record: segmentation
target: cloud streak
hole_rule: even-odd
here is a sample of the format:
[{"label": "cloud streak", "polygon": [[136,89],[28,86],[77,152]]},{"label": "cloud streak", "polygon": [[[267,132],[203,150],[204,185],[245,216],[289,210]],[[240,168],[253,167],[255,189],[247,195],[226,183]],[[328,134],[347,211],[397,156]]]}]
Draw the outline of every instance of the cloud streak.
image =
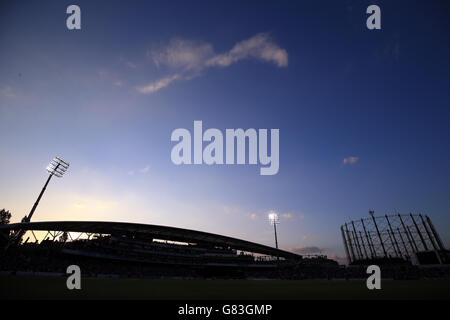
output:
[{"label": "cloud streak", "polygon": [[137,172],[138,172],[142,174],[146,174],[148,173],[150,169],[150,165],[148,165],[138,170],[130,170],[126,173],[131,176],[135,174]]},{"label": "cloud streak", "polygon": [[354,164],[360,159],[357,157],[349,156],[351,157],[347,157],[343,159],[343,163],[344,165],[349,164]]},{"label": "cloud streak", "polygon": [[165,77],[149,84],[145,86],[139,87],[136,89],[141,93],[146,94],[153,93],[161,89],[166,87],[174,81],[180,78],[180,74],[176,74],[174,75],[169,77]]},{"label": "cloud streak", "polygon": [[144,174],[148,173],[150,169],[150,166],[148,165],[144,167],[145,168],[140,169],[140,172]]},{"label": "cloud streak", "polygon": [[149,50],[147,54],[157,68],[166,68],[171,71],[172,75],[164,77],[146,85],[135,88],[141,93],[146,94],[151,94],[170,85],[176,80],[189,80],[201,75],[203,71],[209,68],[224,68],[229,66],[242,60],[255,59],[263,62],[275,64],[278,67],[286,67],[288,64],[288,55],[286,50],[281,48],[273,42],[269,35],[265,33],[260,33],[248,39],[239,42],[234,45],[232,49],[224,53],[216,54],[211,44],[180,39],[172,39],[167,46],[156,49]]},{"label": "cloud streak", "polygon": [[290,213],[283,213],[281,216],[286,219],[290,219],[293,218],[293,215]]},{"label": "cloud streak", "polygon": [[167,46],[159,49],[149,50],[148,55],[156,66],[159,68],[165,66],[173,69],[177,69],[182,72],[191,71],[200,71],[206,67],[206,62],[210,57],[214,56],[214,52],[213,48],[210,44],[180,39],[172,39]]},{"label": "cloud streak", "polygon": [[11,98],[15,98],[16,96],[12,87],[8,86],[3,86],[1,87],[0,88],[0,96],[2,97]]},{"label": "cloud streak", "polygon": [[279,67],[286,67],[288,64],[288,56],[287,51],[279,47],[277,44],[273,43],[268,35],[264,33],[261,33],[251,38],[238,43],[227,53],[217,55],[213,57],[206,62],[206,66],[215,66],[226,67],[241,60],[251,58],[255,58],[262,61],[274,63]]}]

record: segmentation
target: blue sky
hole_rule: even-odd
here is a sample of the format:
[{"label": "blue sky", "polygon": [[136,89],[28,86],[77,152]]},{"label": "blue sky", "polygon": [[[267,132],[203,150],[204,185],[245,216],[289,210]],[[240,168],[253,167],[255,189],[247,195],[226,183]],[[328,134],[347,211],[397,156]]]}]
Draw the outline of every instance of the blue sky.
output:
[{"label": "blue sky", "polygon": [[[209,231],[273,245],[273,234],[266,215],[271,209],[280,213],[279,240],[281,247],[308,253],[319,247],[327,255],[341,257],[344,253],[339,227],[344,221],[365,216],[370,208],[378,214],[420,212],[429,215],[446,243],[450,243],[450,128],[449,5],[444,1],[280,1],[275,2],[191,1],[75,1],[21,2],[3,1],[0,7],[0,146],[0,206],[13,211],[13,221],[18,221],[29,211],[46,177],[44,168],[54,155],[59,155],[72,164],[63,180],[53,181],[34,216],[34,220],[114,220],[161,224]],[[193,120],[202,120],[204,128],[280,128],[280,170],[276,176],[261,176],[257,165],[231,166],[175,166],[170,159],[172,131],[177,128],[193,129]],[[382,30],[371,31],[366,28],[366,7],[374,2],[381,7]],[[81,30],[69,31],[66,27],[66,7],[75,3],[81,7]]]}]

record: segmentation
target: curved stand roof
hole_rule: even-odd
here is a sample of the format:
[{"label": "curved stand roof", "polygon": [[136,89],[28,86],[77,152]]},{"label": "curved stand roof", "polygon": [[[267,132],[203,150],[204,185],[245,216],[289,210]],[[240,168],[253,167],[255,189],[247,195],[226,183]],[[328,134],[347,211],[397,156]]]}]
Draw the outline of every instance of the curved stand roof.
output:
[{"label": "curved stand roof", "polygon": [[301,255],[248,241],[221,235],[205,232],[166,226],[118,222],[92,221],[47,221],[45,222],[17,223],[0,226],[0,230],[31,230],[76,232],[91,233],[110,234],[115,236],[130,235],[134,234],[143,237],[182,242],[191,243],[198,243],[229,247],[233,249],[256,253],[265,255],[276,256],[287,259],[302,259]]}]

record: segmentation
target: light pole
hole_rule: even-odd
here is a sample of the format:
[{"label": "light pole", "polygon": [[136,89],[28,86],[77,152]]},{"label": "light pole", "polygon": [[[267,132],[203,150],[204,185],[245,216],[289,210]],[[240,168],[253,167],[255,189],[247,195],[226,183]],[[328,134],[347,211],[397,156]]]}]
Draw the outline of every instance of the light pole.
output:
[{"label": "light pole", "polygon": [[37,206],[42,196],[45,191],[48,184],[53,176],[55,176],[61,178],[68,168],[70,164],[58,157],[55,157],[50,163],[47,167],[46,169],[49,173],[49,176],[35,203],[32,208],[28,216],[25,217],[23,222],[30,222],[31,218],[32,217]]},{"label": "light pole", "polygon": [[[61,178],[69,167],[69,163],[66,162],[59,157],[55,157],[45,169],[49,172],[49,176],[40,193],[29,214],[22,219],[22,223],[28,223],[31,219],[45,191],[48,184],[53,176]],[[25,232],[22,230],[20,230],[15,238],[16,243],[19,244],[22,238],[22,237]]]},{"label": "light pole", "polygon": [[280,223],[279,222],[278,214],[274,212],[270,212],[268,216],[269,218],[270,223],[274,226],[275,242],[276,247],[278,250],[278,245],[277,234],[276,225]]}]

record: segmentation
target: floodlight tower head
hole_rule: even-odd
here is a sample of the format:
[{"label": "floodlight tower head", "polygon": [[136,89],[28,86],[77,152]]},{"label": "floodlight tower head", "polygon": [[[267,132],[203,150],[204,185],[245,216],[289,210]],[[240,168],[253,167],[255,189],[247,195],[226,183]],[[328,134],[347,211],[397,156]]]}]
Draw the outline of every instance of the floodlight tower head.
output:
[{"label": "floodlight tower head", "polygon": [[61,178],[67,170],[69,166],[69,163],[65,162],[65,161],[58,157],[55,157],[50,163],[47,167],[46,169],[52,176],[54,175],[57,177]]},{"label": "floodlight tower head", "polygon": [[268,215],[269,220],[272,225],[279,224],[279,218],[277,213],[272,211]]}]

